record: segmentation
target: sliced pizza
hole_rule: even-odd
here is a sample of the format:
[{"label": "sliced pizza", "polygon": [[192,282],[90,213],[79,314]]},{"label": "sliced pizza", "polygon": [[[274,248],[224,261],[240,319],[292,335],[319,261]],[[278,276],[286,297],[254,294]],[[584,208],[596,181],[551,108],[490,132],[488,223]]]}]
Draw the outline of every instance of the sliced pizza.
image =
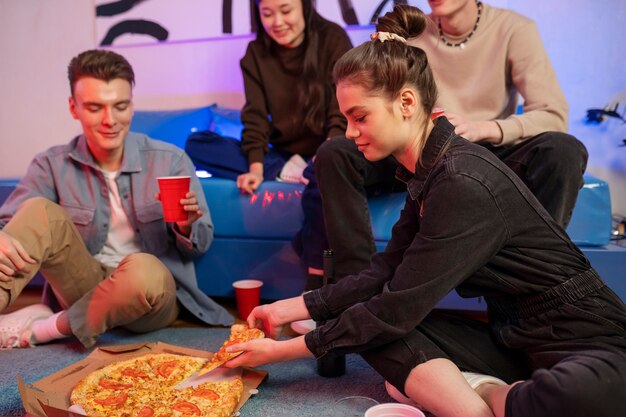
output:
[{"label": "sliced pizza", "polygon": [[[243,383],[241,375],[228,379],[201,383],[195,386],[180,389],[179,384],[202,369],[205,373],[239,354],[227,354],[225,348],[233,344],[264,337],[263,332],[257,329],[250,329],[244,325],[236,325],[231,327],[231,334],[220,350],[210,359],[168,353],[150,354],[112,363],[91,373],[76,385],[70,395],[70,402],[81,407],[89,417],[136,417],[169,416],[175,417],[194,416],[217,417],[231,417],[243,393]],[[203,366],[210,363],[210,368]]]},{"label": "sliced pizza", "polygon": [[181,415],[185,413],[173,413],[171,405],[163,402],[168,397],[174,386],[194,373],[206,362],[206,358],[201,358],[172,354],[148,354],[139,357],[113,363],[93,372],[78,383],[72,391],[70,397],[70,402],[81,406],[84,411],[91,417],[107,416],[115,417],[120,416],[133,416],[150,417],[157,409],[161,415]]}]

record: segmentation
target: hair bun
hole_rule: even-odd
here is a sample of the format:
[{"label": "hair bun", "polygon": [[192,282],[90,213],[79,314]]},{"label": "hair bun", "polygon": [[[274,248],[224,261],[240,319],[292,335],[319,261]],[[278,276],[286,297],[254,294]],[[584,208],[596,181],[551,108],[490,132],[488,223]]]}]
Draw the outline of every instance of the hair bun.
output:
[{"label": "hair bun", "polygon": [[383,16],[379,18],[375,29],[380,32],[388,32],[396,35],[402,38],[407,39],[416,37],[423,33],[427,25],[427,18],[421,9],[413,6],[405,5],[396,5],[392,11],[388,12]]},{"label": "hair bun", "polygon": [[371,34],[370,35],[370,40],[374,41],[379,39],[381,43],[387,41],[399,41],[405,44],[408,42],[405,38],[394,33],[378,31]]}]

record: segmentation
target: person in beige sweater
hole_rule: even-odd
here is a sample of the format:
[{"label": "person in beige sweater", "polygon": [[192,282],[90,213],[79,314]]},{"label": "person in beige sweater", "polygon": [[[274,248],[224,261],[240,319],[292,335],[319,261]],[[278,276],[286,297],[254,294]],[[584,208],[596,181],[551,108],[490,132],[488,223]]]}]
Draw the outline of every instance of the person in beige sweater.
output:
[{"label": "person in beige sweater", "polygon": [[[474,0],[429,0],[431,10],[428,27],[421,36],[409,40],[410,45],[424,49],[440,90],[437,105],[455,128],[455,133],[488,148],[521,178],[552,217],[565,229],[570,219],[583,178],[588,155],[582,143],[566,132],[568,106],[537,29],[533,21],[513,11],[495,8]],[[357,273],[368,266],[370,257],[375,249],[366,201],[367,195],[372,192],[403,190],[394,178],[397,162],[391,158],[374,162],[366,161],[353,142],[342,138],[335,138],[324,143],[318,150],[316,160],[316,173],[322,196],[323,208],[329,245],[336,251],[336,277]],[[398,24],[390,13],[379,19],[376,30],[394,33]],[[522,114],[516,113],[520,96],[523,100]]]},{"label": "person in beige sweater", "polygon": [[[446,108],[446,116],[457,128],[459,134],[474,142],[486,142],[498,145],[511,145],[523,140],[527,140],[545,132],[565,132],[567,128],[567,118],[568,106],[536,27],[533,21],[510,10],[498,9],[473,0],[451,1],[431,1],[432,12],[430,24],[423,35],[410,41],[411,45],[419,47],[426,52],[440,91],[439,106]],[[518,95],[523,96],[523,114],[515,114],[518,103]],[[379,26],[393,26],[385,18],[381,18]],[[455,3],[464,5],[457,11],[451,7]]]}]

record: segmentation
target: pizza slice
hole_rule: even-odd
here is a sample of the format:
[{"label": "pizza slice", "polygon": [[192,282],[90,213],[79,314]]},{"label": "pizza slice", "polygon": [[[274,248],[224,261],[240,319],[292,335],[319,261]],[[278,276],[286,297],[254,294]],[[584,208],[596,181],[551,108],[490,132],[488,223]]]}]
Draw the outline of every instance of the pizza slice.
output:
[{"label": "pizza slice", "polygon": [[229,338],[211,358],[210,360],[205,363],[203,367],[199,370],[198,375],[203,375],[220,366],[244,352],[236,352],[230,353],[226,352],[226,348],[229,346],[255,339],[264,338],[264,333],[260,329],[250,328],[245,324],[236,324],[231,327],[231,333]]}]

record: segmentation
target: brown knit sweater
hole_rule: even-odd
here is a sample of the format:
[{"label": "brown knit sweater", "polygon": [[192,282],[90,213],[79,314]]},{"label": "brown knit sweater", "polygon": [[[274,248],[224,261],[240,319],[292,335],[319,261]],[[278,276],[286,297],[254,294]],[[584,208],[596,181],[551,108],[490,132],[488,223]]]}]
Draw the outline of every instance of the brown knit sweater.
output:
[{"label": "brown knit sweater", "polygon": [[319,71],[326,75],[328,90],[326,106],[326,128],[322,135],[316,134],[306,127],[303,122],[305,112],[298,100],[298,89],[303,87],[301,76],[306,42],[296,48],[288,49],[274,44],[272,53],[260,42],[256,40],[249,44],[245,55],[240,62],[243,75],[246,101],[241,114],[241,119],[244,126],[242,134],[242,148],[250,163],[262,161],[270,143],[275,150],[291,154],[297,153],[306,158],[312,157],[320,144],[328,137],[345,134],[346,122],[339,110],[335,94],[335,87],[332,81],[332,69],[335,63],[352,45],[345,31],[335,23],[325,21],[320,28],[318,60]]},{"label": "brown knit sweater", "polygon": [[[527,18],[512,11],[491,7],[483,3],[483,11],[477,30],[463,48],[447,46],[440,40],[436,18],[432,18],[423,35],[409,41],[412,45],[420,47],[426,52],[437,82],[440,95],[438,105],[453,113],[457,113],[471,120],[496,120],[503,133],[502,144],[507,144],[548,131],[566,131],[568,106],[534,22]],[[514,115],[520,93],[524,100],[523,115]],[[453,43],[461,42],[466,36],[453,37],[446,34],[446,39]]]}]

